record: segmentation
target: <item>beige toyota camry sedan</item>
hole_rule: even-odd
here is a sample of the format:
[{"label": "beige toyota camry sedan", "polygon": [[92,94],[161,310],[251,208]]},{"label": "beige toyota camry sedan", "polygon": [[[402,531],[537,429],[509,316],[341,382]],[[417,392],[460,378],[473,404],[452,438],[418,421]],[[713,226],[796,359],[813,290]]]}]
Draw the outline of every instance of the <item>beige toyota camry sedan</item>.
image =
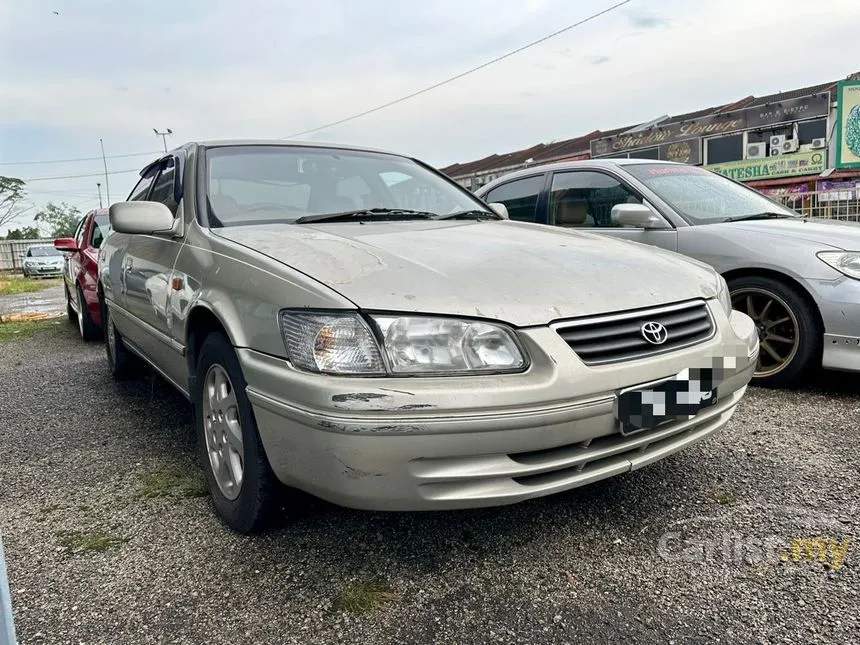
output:
[{"label": "beige toyota camry sedan", "polygon": [[236,532],[258,531],[271,515],[274,488],[281,482],[343,506],[380,510],[434,510],[508,504],[555,493],[640,468],[706,438],[726,424],[744,394],[756,364],[759,338],[750,317],[732,309],[725,281],[709,266],[673,253],[630,242],[510,220],[503,205],[484,203],[421,161],[397,154],[333,145],[253,141],[220,141],[185,144],[143,169],[127,201],[110,206],[111,232],[100,250],[100,288],[108,363],[116,378],[132,377],[146,364],[180,390],[192,403],[200,450],[215,511]]}]

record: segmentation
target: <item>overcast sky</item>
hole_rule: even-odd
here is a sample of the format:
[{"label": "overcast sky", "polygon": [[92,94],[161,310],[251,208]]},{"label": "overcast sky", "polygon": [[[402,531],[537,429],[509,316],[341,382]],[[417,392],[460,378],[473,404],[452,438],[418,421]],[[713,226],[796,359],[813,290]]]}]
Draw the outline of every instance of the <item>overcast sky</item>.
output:
[{"label": "overcast sky", "polygon": [[[610,6],[619,0],[313,0],[0,0],[0,174],[26,179],[102,172],[101,160],[45,164],[12,163],[98,156],[101,136],[108,156],[161,150],[152,128],[172,128],[171,145],[202,138],[282,137],[354,114],[443,80]],[[634,0],[622,8],[471,75],[390,108],[307,137],[384,148],[412,154],[439,167],[556,140],[737,100],[837,79],[860,70],[860,57],[852,55],[860,29],[858,0]],[[98,205],[96,177],[27,182],[31,204],[64,200],[84,210]],[[112,201],[124,199],[136,179],[134,171],[109,175]],[[110,172],[138,169],[149,157],[108,158]]]}]

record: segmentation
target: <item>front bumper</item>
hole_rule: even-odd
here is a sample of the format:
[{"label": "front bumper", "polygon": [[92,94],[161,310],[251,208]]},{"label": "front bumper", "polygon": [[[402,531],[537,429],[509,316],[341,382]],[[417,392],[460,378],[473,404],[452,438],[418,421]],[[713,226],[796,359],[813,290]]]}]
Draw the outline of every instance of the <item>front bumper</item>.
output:
[{"label": "front bumper", "polygon": [[[519,331],[533,361],[526,374],[451,378],[338,378],[297,372],[284,360],[243,348],[238,351],[261,438],[274,472],[284,482],[339,505],[372,510],[426,510],[465,508],[508,504],[565,490],[642,467],[697,442],[721,428],[732,415],[754,372],[758,348],[757,335],[751,319],[736,311],[730,317],[711,308],[719,328],[711,341],[662,356],[594,367],[586,367],[555,332],[546,327]],[[618,432],[615,411],[618,390],[672,376],[687,368],[716,366],[723,370],[716,404],[690,419],[685,418],[625,437]]]},{"label": "front bumper", "polygon": [[810,280],[809,284],[819,308],[823,320],[825,333],[823,339],[822,367],[835,370],[860,372],[860,281],[845,276],[835,280]]},{"label": "front bumper", "polygon": [[23,271],[25,276],[30,277],[38,276],[43,277],[55,277],[63,275],[63,266],[37,266],[24,267]]}]

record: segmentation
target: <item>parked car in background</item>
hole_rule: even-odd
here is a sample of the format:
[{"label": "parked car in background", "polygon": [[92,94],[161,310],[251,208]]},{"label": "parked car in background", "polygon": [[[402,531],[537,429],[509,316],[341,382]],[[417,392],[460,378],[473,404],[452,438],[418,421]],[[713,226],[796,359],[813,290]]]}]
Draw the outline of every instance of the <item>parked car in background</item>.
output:
[{"label": "parked car in background", "polygon": [[787,386],[799,382],[815,367],[860,372],[860,224],[816,218],[805,218],[754,190],[714,172],[683,164],[637,159],[614,159],[559,163],[526,169],[503,176],[475,191],[484,201],[504,204],[513,219],[557,226],[643,243],[686,254],[714,266],[728,282],[734,307],[754,319],[762,345],[753,382],[760,385]]},{"label": "parked car in background", "polygon": [[386,510],[432,510],[508,504],[561,491],[645,466],[707,437],[725,425],[741,399],[755,367],[758,339],[751,318],[732,309],[725,283],[713,268],[682,256],[569,231],[512,222],[427,165],[396,154],[333,145],[272,142],[188,143],[145,168],[126,202],[110,206],[111,233],[100,252],[100,285],[108,362],[116,378],[131,377],[142,359],[192,401],[200,451],[215,510],[233,530],[248,532],[261,526],[272,506],[272,489],[277,480],[346,507]]},{"label": "parked car in background", "polygon": [[35,277],[57,277],[63,274],[64,261],[63,254],[50,245],[31,245],[27,249],[24,255],[23,262],[23,275],[28,278]]},{"label": "parked car in background", "polygon": [[54,241],[55,248],[67,254],[65,267],[63,273],[65,285],[65,295],[69,320],[78,325],[81,336],[86,341],[94,340],[102,338],[100,305],[98,297],[98,254],[102,243],[110,231],[109,213],[107,209],[97,209],[89,212],[79,222],[72,238],[60,238]]}]

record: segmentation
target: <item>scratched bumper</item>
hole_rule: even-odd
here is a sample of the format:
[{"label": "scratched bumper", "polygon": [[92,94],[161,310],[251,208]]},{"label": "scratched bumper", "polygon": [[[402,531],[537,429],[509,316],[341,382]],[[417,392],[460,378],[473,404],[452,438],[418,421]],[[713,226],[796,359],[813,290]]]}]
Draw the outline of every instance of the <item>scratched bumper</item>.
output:
[{"label": "scratched bumper", "polygon": [[[238,350],[261,438],[273,470],[283,482],[340,505],[371,510],[426,510],[464,508],[508,504],[562,491],[642,467],[706,438],[729,421],[753,373],[757,344],[755,330],[748,317],[714,312],[719,329],[712,341],[668,355],[595,368],[585,366],[555,332],[543,327],[518,332],[533,361],[528,372],[516,375],[448,378],[343,378],[307,374],[293,369],[286,360],[244,349]],[[618,390],[670,376],[690,367],[713,367],[718,360],[723,372],[716,405],[695,416],[627,437],[618,434],[614,410]]]}]

